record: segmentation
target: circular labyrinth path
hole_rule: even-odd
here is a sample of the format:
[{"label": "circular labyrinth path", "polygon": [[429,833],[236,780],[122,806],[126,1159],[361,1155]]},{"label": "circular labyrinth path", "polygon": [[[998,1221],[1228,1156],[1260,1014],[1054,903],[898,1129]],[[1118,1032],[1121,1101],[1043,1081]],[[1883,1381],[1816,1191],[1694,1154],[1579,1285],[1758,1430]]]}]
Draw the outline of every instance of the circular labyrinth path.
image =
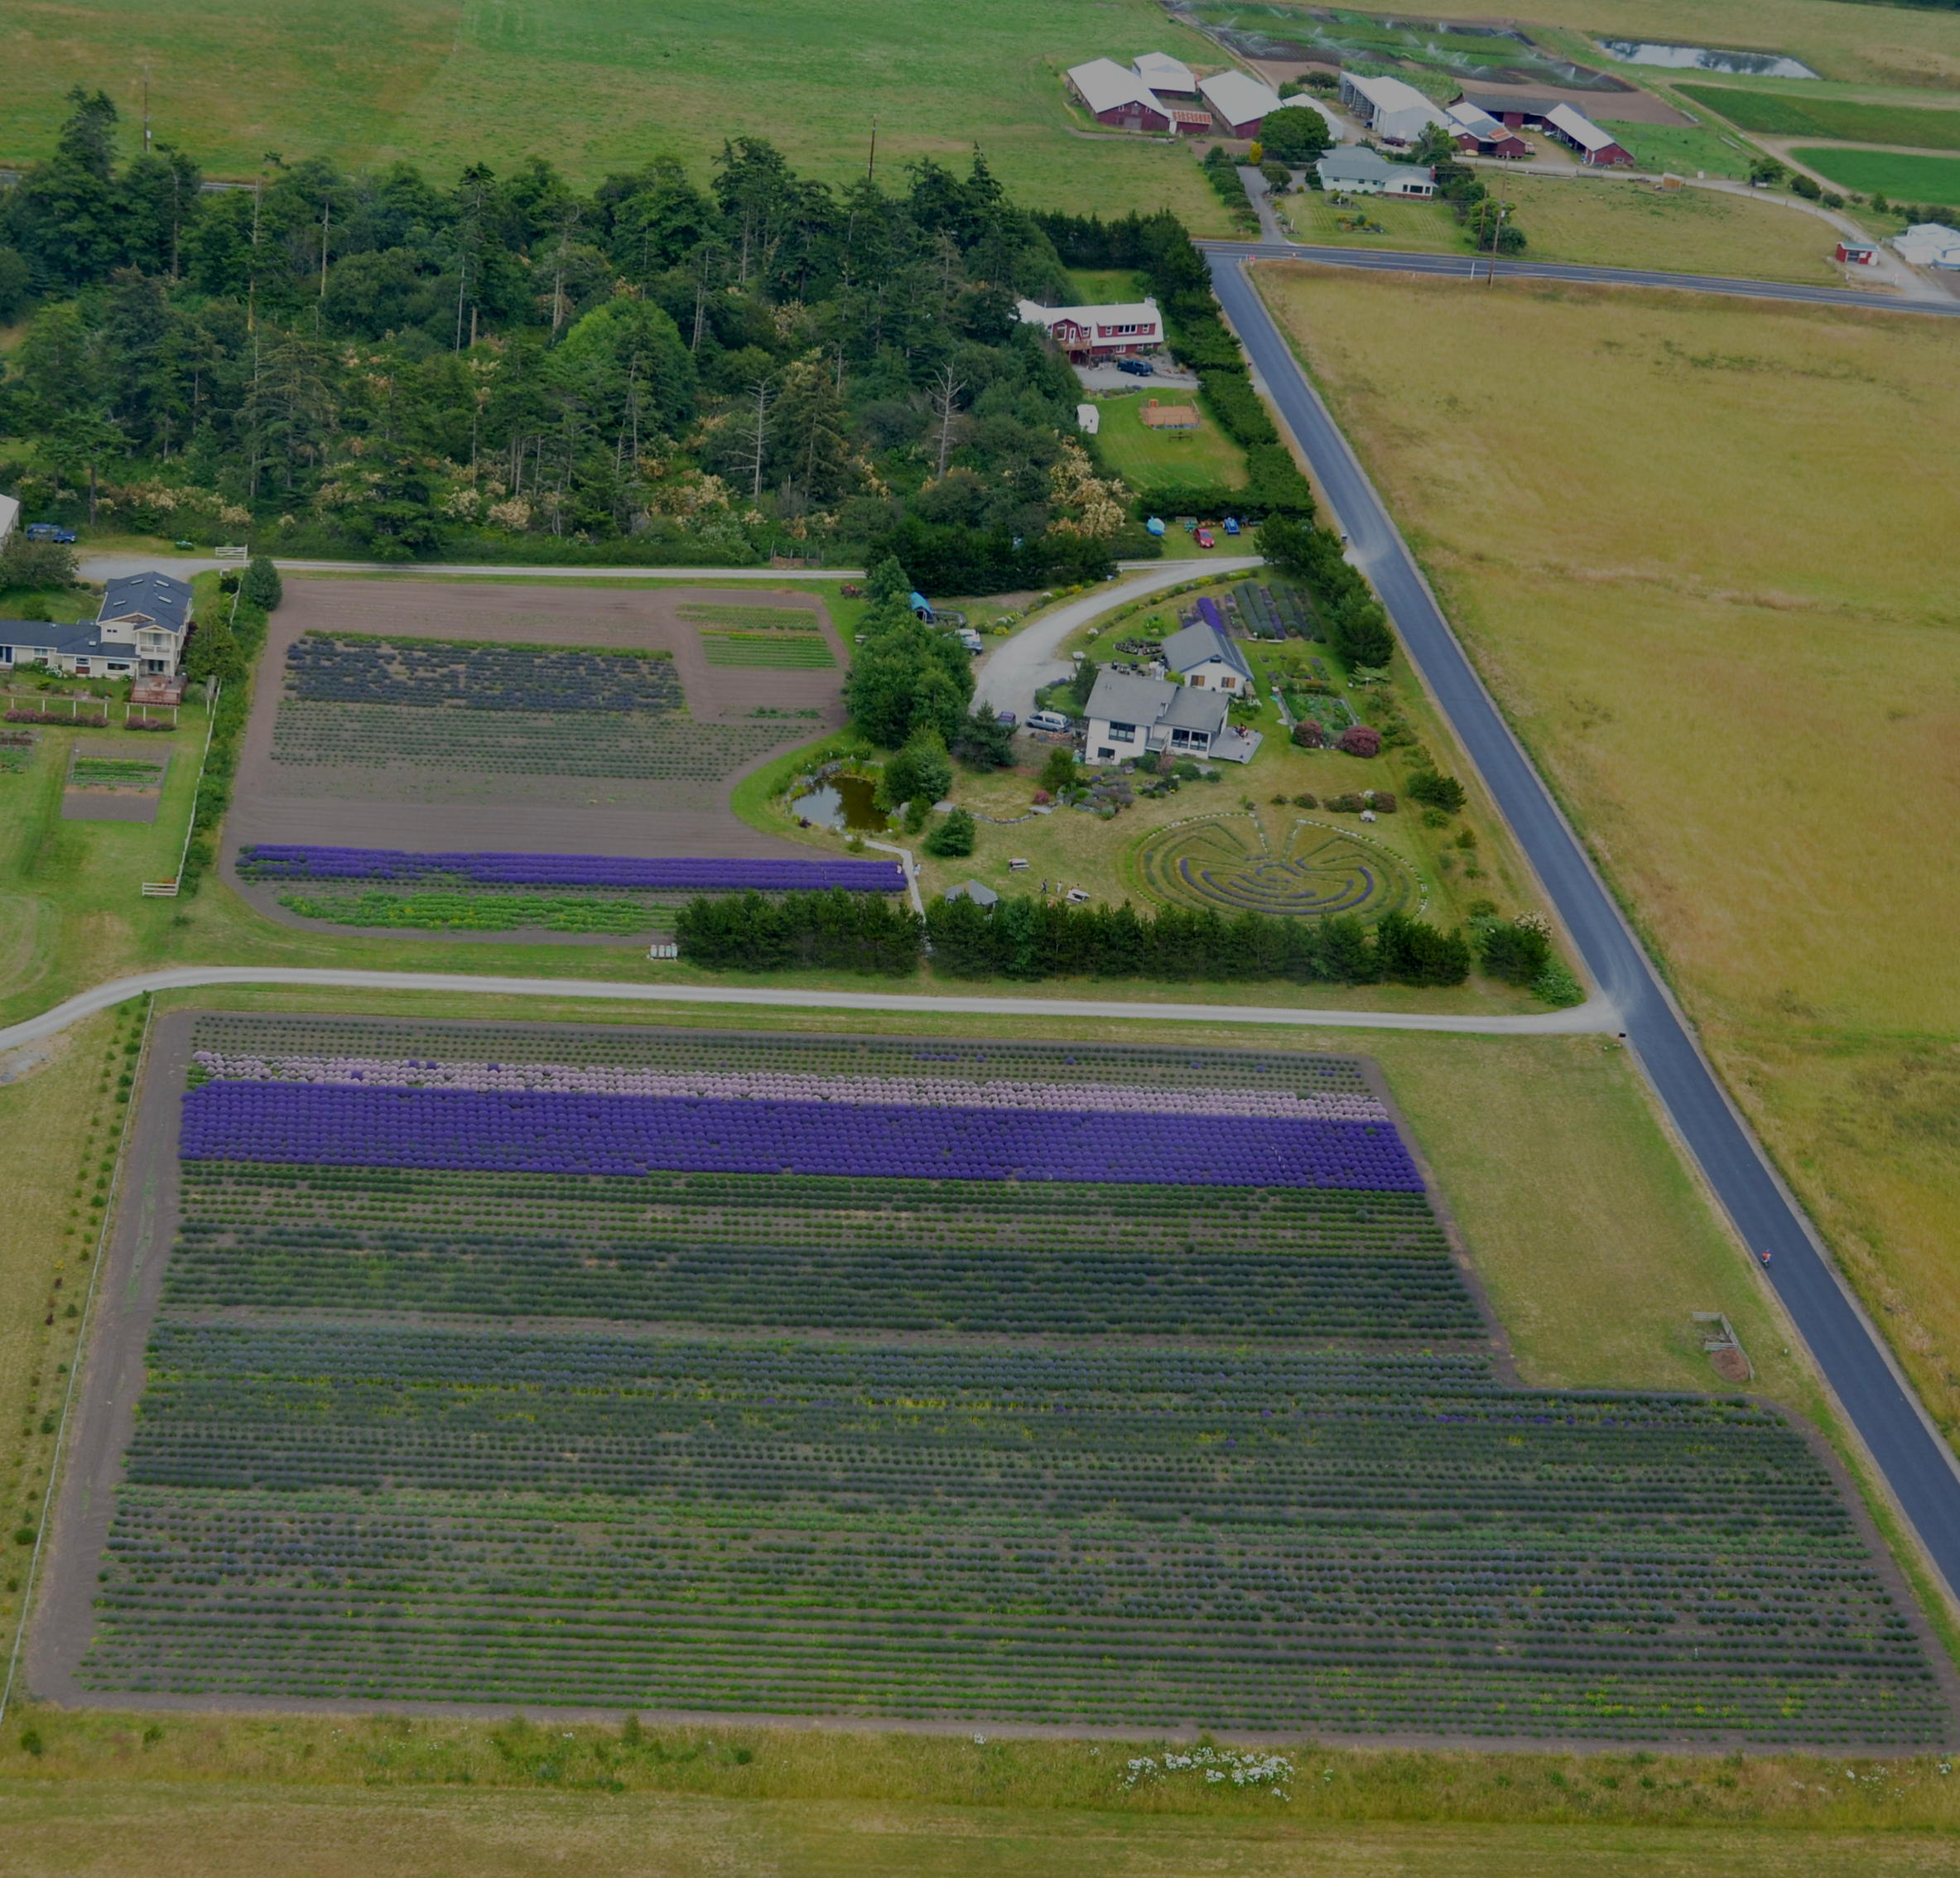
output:
[{"label": "circular labyrinth path", "polygon": [[1289,917],[1355,913],[1375,917],[1391,910],[1417,911],[1423,895],[1409,866],[1385,847],[1362,835],[1304,820],[1293,822],[1276,846],[1254,816],[1240,813],[1199,818],[1171,825],[1144,836],[1132,855],[1144,889],[1160,900]]}]

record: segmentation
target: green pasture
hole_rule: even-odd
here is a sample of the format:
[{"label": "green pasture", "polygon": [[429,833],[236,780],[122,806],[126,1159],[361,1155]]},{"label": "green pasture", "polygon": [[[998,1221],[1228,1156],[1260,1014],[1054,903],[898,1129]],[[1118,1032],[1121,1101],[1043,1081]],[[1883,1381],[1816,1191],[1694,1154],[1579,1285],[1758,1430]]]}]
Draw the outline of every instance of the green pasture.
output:
[{"label": "green pasture", "polygon": [[190,152],[219,177],[254,176],[270,150],[290,161],[318,153],[359,166],[407,158],[448,178],[474,161],[507,173],[536,152],[584,185],[669,152],[702,170],[728,138],[768,137],[798,169],[837,183],[864,173],[875,119],[879,172],[896,185],[906,161],[927,155],[963,168],[976,143],[1016,200],[1037,206],[1148,210],[1169,205],[1199,229],[1226,233],[1225,211],[1186,153],[1143,139],[1069,135],[1061,71],[1102,54],[1123,61],[1155,48],[1217,65],[1217,51],[1144,0],[950,0],[941,6],[894,7],[875,0],[673,0],[655,9],[623,0],[364,0],[327,12],[307,0],[156,0],[139,9],[111,0],[26,0],[8,12],[0,83],[0,162],[30,161],[51,147],[73,84],[108,89],[133,122],[146,70],[154,134]]},{"label": "green pasture", "polygon": [[1852,149],[1834,147],[1797,147],[1789,152],[1795,160],[1847,188],[1909,201],[1960,205],[1960,158],[1916,156],[1905,153]]},{"label": "green pasture", "polygon": [[[1240,486],[1247,479],[1244,450],[1225,434],[1198,393],[1173,389],[1152,391],[1147,388],[1137,393],[1096,400],[1100,421],[1097,440],[1106,463],[1134,488]],[[1202,420],[1197,431],[1153,431],[1144,423],[1142,414],[1152,396],[1164,406],[1197,402]]]},{"label": "green pasture", "polygon": [[1755,153],[1741,141],[1712,127],[1700,124],[1674,126],[1616,123],[1612,132],[1644,171],[1692,176],[1703,171],[1711,176],[1745,177]]},{"label": "green pasture", "polygon": [[1960,112],[1837,99],[1816,99],[1789,94],[1684,84],[1678,89],[1695,104],[1716,112],[1743,129],[1767,135],[1814,137],[1877,144],[1902,145],[1924,150],[1960,150]]}]

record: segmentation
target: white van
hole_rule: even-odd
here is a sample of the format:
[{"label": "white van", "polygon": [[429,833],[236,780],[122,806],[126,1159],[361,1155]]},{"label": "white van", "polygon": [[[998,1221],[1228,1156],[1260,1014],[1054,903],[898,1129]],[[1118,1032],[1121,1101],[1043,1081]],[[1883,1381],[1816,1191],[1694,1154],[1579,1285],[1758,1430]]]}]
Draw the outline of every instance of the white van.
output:
[{"label": "white van", "polygon": [[1028,727],[1032,730],[1064,734],[1070,729],[1070,720],[1061,713],[1051,710],[1042,710],[1031,713],[1027,720]]}]

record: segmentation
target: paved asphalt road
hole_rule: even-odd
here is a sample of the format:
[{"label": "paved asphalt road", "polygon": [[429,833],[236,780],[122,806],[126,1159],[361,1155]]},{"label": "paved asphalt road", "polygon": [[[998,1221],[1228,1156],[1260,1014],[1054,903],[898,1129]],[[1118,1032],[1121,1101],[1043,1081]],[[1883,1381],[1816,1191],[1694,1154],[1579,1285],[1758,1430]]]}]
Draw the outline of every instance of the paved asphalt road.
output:
[{"label": "paved asphalt road", "polygon": [[[1960,299],[1914,299],[1864,292],[1858,290],[1616,267],[1558,263],[1506,258],[1498,262],[1499,277],[1675,289],[1737,297],[1775,300],[1941,316],[1960,316]],[[1215,263],[1254,258],[1293,259],[1365,270],[1470,278],[1486,276],[1490,265],[1488,257],[1360,250],[1273,241],[1201,241],[1197,244]]]},{"label": "paved asphalt road", "polygon": [[106,982],[0,1032],[0,1051],[54,1035],[79,1018],[147,992],[233,985],[282,985],[319,988],[433,991],[637,1002],[1062,1018],[1071,1017],[1500,1034],[1566,1034],[1614,1033],[1621,1019],[1608,1001],[1598,997],[1569,1009],[1515,1016],[1313,1010],[1226,1003],[1166,1003],[748,988],[333,969],[195,965],[157,970]]},{"label": "paved asphalt road", "polygon": [[1667,1111],[1752,1254],[1774,1255],[1765,1273],[1948,1584],[1960,1595],[1960,1473],[1798,1206],[1775,1174],[1713,1076],[1688,1022],[1667,992],[1567,822],[1474,672],[1370,480],[1299,367],[1236,257],[1214,250],[1211,265],[1216,291],[1274,402],[1308,457],[1350,545],[1350,556],[1373,580],[1414,661],[1483,775],[1607,1001],[1621,1013],[1623,1028]]},{"label": "paved asphalt road", "polygon": [[1070,674],[1071,664],[1058,658],[1057,649],[1069,633],[1093,618],[1129,600],[1210,574],[1240,571],[1261,565],[1254,555],[1120,564],[1129,577],[1118,585],[1101,585],[1083,596],[1052,609],[990,650],[977,666],[975,701],[997,710],[1014,710],[1024,724],[1039,687]]}]

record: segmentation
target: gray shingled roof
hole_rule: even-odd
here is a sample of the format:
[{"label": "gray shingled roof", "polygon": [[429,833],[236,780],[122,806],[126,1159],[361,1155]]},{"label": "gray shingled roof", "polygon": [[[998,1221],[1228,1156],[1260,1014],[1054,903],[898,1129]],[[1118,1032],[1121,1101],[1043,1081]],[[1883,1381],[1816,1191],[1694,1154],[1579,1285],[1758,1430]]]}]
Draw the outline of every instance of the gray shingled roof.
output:
[{"label": "gray shingled roof", "polygon": [[17,659],[29,650],[70,656],[93,656],[99,653],[132,661],[136,655],[134,646],[125,643],[104,644],[99,635],[97,621],[87,621],[72,624],[58,624],[47,622],[0,620],[0,647],[12,646]]},{"label": "gray shingled roof", "polygon": [[1164,717],[1160,721],[1168,728],[1202,731],[1216,738],[1224,728],[1229,716],[1230,698],[1227,693],[1212,689],[1181,686]]},{"label": "gray shingled roof", "polygon": [[139,614],[175,632],[182,633],[190,613],[193,595],[191,585],[157,571],[112,579],[106,583],[104,601],[98,615],[99,620],[119,619]]},{"label": "gray shingled roof", "polygon": [[1163,642],[1163,659],[1168,667],[1181,673],[1188,672],[1213,658],[1221,659],[1249,681],[1253,678],[1250,667],[1235,644],[1204,620],[1177,632]]},{"label": "gray shingled roof", "polygon": [[1158,722],[1172,702],[1173,694],[1182,688],[1167,681],[1112,672],[1105,667],[1099,674],[1085,709],[1088,719],[1150,725]]}]

